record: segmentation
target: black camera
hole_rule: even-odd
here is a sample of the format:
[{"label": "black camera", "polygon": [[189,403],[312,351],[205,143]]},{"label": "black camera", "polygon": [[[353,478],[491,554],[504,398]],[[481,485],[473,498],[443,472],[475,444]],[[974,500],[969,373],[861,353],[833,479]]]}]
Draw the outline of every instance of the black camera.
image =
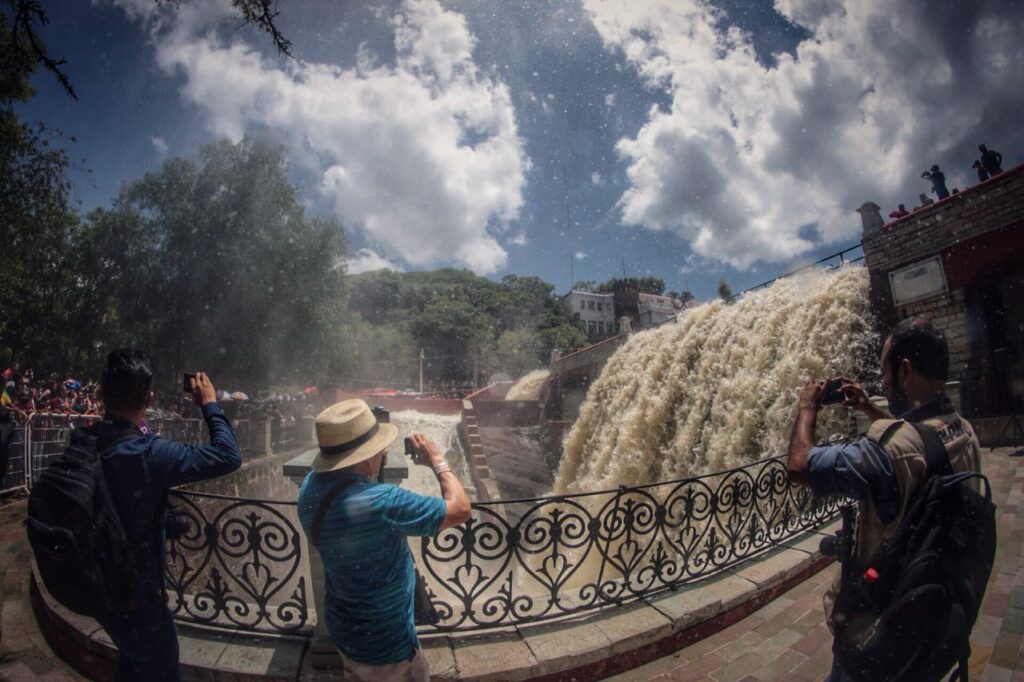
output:
[{"label": "black camera", "polygon": [[840,403],[844,401],[846,397],[844,393],[840,390],[843,384],[841,379],[835,378],[827,381],[819,399],[819,404],[823,406],[827,405]]},{"label": "black camera", "polygon": [[164,524],[165,532],[165,536],[167,540],[176,541],[183,537],[187,533],[189,526],[188,518],[172,509],[168,508],[165,512]]},{"label": "black camera", "polygon": [[404,453],[408,456],[412,458],[415,463],[417,455],[415,446],[411,437],[404,437]]}]

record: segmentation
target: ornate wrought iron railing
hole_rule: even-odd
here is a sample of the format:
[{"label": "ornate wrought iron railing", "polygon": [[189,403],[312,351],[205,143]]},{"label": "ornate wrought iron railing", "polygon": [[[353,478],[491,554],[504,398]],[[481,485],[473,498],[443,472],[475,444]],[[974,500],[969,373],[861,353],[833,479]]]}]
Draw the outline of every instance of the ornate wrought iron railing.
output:
[{"label": "ornate wrought iron railing", "polygon": [[180,536],[167,542],[167,591],[170,596],[170,607],[176,619],[211,626],[283,634],[304,634],[312,629],[312,601],[310,597],[308,557],[299,527],[295,504],[243,499],[173,490],[169,500],[177,521],[168,526],[179,525]]},{"label": "ornate wrought iron railing", "polygon": [[[806,488],[790,486],[783,459],[779,458],[716,474],[608,491],[522,500],[476,503],[471,521],[420,542],[416,559],[441,620],[431,630],[473,630],[551,619],[631,601],[705,578],[758,555],[803,532],[830,520],[839,511],[840,499],[815,499]],[[174,490],[170,500],[185,529],[180,538],[167,542],[168,590],[175,618],[211,626],[286,634],[308,634],[314,621],[306,542],[298,522],[295,503],[249,500]]]},{"label": "ornate wrought iron railing", "polygon": [[704,476],[602,492],[504,502],[476,503],[472,520],[422,542],[419,554],[421,569],[425,569],[431,599],[441,617],[438,630],[470,630],[550,619],[630,601],[707,577],[757,555],[795,535],[833,518],[839,507],[839,499],[814,499],[808,489],[790,486],[783,459],[770,459],[742,468]]}]

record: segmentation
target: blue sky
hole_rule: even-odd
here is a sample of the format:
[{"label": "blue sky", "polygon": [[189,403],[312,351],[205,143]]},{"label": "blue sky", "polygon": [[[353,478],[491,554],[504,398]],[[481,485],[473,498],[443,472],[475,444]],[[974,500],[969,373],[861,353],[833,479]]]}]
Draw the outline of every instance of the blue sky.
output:
[{"label": "blue sky", "polygon": [[[69,99],[47,73],[33,78],[39,94],[19,111],[77,137],[70,151],[83,170],[73,177],[84,209],[107,205],[121,186],[173,156],[194,157],[200,146],[221,136],[264,135],[288,145],[292,175],[312,213],[339,215],[355,251],[353,272],[386,263],[401,269],[465,266],[485,275],[538,275],[565,291],[572,259],[577,280],[651,274],[706,299],[723,276],[738,290],[858,241],[860,228],[856,207],[871,199],[888,211],[930,189],[919,173],[933,163],[943,165],[950,186],[968,186],[979,141],[1003,152],[1007,166],[1021,162],[1024,139],[1017,122],[1024,91],[1024,58],[1018,46],[1024,11],[1017,3],[831,2],[826,0],[573,2],[409,0],[383,3],[294,1],[282,4],[280,27],[293,42],[295,61],[277,56],[264,35],[239,26],[224,1],[193,0],[174,12],[146,0],[55,3],[44,36],[54,53],[65,57],[80,100]],[[567,234],[564,168],[572,220],[572,240]]]}]

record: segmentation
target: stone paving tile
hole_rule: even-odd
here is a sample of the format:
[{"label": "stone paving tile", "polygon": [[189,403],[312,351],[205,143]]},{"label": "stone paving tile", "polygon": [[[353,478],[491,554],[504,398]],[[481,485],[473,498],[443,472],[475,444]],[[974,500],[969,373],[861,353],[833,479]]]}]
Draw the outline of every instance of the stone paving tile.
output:
[{"label": "stone paving tile", "polygon": [[765,666],[755,674],[759,679],[765,682],[770,682],[774,680],[780,680],[788,677],[789,673],[806,661],[807,657],[797,652],[790,650],[786,650],[782,654],[767,662]]},{"label": "stone paving tile", "polygon": [[[747,618],[708,638],[683,649],[676,656],[668,656],[612,678],[621,682],[658,679],[693,680],[708,677],[718,682],[743,680],[764,682],[777,681],[822,680],[831,667],[831,635],[825,627],[821,597],[830,585],[836,569],[829,567],[795,587]],[[1024,504],[1024,458],[1008,458],[1009,448],[982,452],[983,469],[990,479],[999,516],[997,526],[999,545],[993,571],[978,621],[973,632],[969,675],[971,682],[1024,682]]]},{"label": "stone paving tile", "polygon": [[2,578],[2,600],[0,604],[0,679],[4,682],[18,682],[25,680],[52,682],[80,681],[84,679],[54,655],[40,632],[29,603],[28,595],[31,560],[31,549],[26,540],[22,523],[26,515],[27,499],[23,496],[8,496],[0,500],[0,546],[5,548],[0,554],[0,574]]},{"label": "stone paving tile", "polygon": [[735,682],[749,676],[764,664],[764,658],[756,650],[752,651],[747,652],[716,671],[710,673],[709,675],[718,682]]}]

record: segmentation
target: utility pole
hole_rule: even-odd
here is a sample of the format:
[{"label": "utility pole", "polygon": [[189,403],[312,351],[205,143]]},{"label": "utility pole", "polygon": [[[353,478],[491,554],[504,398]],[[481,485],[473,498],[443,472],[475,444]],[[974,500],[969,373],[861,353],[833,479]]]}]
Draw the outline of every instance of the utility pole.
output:
[{"label": "utility pole", "polygon": [[423,348],[421,346],[419,357],[419,392],[422,397],[424,387],[423,374],[424,352]]},{"label": "utility pole", "polygon": [[574,287],[575,282],[574,267],[575,255],[572,237],[572,229],[569,198],[569,191],[567,179],[567,172],[565,164],[562,164],[563,176],[563,181],[565,193],[566,222],[567,230],[567,239],[569,247],[571,283],[570,288],[570,292]]},{"label": "utility pole", "polygon": [[623,279],[626,279],[626,269],[625,260],[623,256],[621,259],[622,275]]}]

